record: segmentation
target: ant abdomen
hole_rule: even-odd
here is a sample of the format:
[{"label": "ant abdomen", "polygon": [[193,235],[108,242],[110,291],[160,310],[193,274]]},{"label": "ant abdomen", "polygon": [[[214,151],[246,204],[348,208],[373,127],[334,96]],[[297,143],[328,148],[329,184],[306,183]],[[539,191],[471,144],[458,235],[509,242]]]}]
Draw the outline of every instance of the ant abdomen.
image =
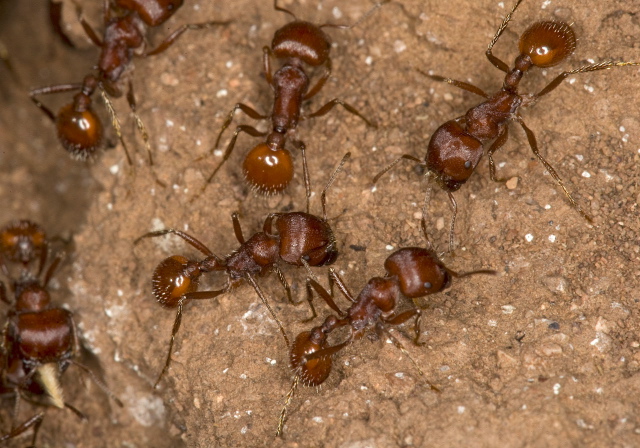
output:
[{"label": "ant abdomen", "polygon": [[180,299],[183,295],[197,290],[200,272],[199,268],[192,263],[187,258],[177,255],[165,259],[158,265],[154,271],[152,279],[152,292],[159,304],[166,308],[175,308],[179,303]]},{"label": "ant abdomen", "polygon": [[384,267],[388,275],[397,277],[402,294],[409,298],[417,298],[442,291],[450,285],[451,281],[450,275],[432,251],[423,248],[413,247],[399,250],[392,254],[385,260]]},{"label": "ant abdomen", "polygon": [[576,47],[576,38],[573,30],[567,23],[556,21],[543,21],[532,24],[522,35],[519,42],[519,53],[529,56],[533,65],[544,68],[555,66],[572,54]]},{"label": "ant abdomen", "polygon": [[[91,157],[101,146],[103,138],[103,127],[100,119],[91,106],[82,101],[84,94],[77,95],[73,102],[66,105],[61,108],[56,118],[56,125],[58,137],[65,150],[71,154],[73,158],[80,160],[85,160]],[[90,97],[86,97],[90,104]]]},{"label": "ant abdomen", "polygon": [[151,27],[156,27],[168,20],[183,4],[183,0],[115,0],[118,6],[127,10],[135,11],[146,24]]},{"label": "ant abdomen", "polygon": [[304,212],[293,212],[277,215],[275,226],[280,238],[280,258],[290,264],[301,266],[303,259],[309,266],[319,266],[330,265],[337,259],[338,253],[335,242],[335,237],[331,228],[325,220]]},{"label": "ant abdomen", "polygon": [[315,359],[307,360],[306,357],[326,348],[327,343],[325,334],[320,327],[315,327],[310,331],[306,331],[299,334],[296,338],[290,353],[290,363],[292,370],[296,371],[304,385],[309,386],[318,386],[324,382],[330,374],[332,365],[332,359],[331,355],[319,357]]},{"label": "ant abdomen", "polygon": [[271,47],[274,54],[278,59],[299,59],[311,66],[318,66],[324,64],[329,58],[331,43],[329,38],[318,26],[308,22],[302,21],[293,21],[280,28],[275,32]]},{"label": "ant abdomen", "polygon": [[293,177],[293,162],[290,154],[288,150],[283,148],[275,149],[270,148],[266,143],[261,143],[252,149],[247,155],[243,163],[243,173],[246,180],[257,192],[267,195],[276,194],[282,192],[289,184]]},{"label": "ant abdomen", "polygon": [[474,171],[483,154],[483,145],[479,140],[471,135],[455,120],[450,120],[438,128],[433,134],[428,147],[426,159],[427,168],[436,175],[439,182],[449,191],[457,191],[468,179]]}]

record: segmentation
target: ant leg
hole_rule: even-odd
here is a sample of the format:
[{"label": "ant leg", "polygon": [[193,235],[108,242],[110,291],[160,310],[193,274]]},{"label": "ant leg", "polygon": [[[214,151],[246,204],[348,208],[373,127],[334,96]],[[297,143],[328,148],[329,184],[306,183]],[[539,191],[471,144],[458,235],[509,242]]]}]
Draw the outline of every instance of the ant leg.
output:
[{"label": "ant leg", "polygon": [[508,180],[505,178],[496,178],[495,173],[495,165],[493,157],[493,153],[502,147],[508,138],[508,126],[504,126],[503,130],[499,134],[496,140],[492,144],[487,152],[489,160],[490,177],[492,181],[497,182],[505,182]]},{"label": "ant leg", "polygon": [[56,116],[52,111],[38,100],[35,96],[50,94],[67,92],[70,91],[81,90],[84,84],[76,83],[74,84],[65,84],[45,87],[34,89],[29,92],[29,95],[33,103],[45,113],[51,120],[55,122]]},{"label": "ant leg", "polygon": [[453,195],[451,192],[447,192],[450,203],[452,210],[452,216],[450,225],[449,242],[449,251],[453,253],[454,247],[454,230],[457,213],[457,204]]},{"label": "ant leg", "polygon": [[265,220],[264,224],[263,225],[263,232],[270,236],[274,236],[274,233],[272,233],[272,224],[274,220],[278,218],[281,214],[279,213],[270,213]]},{"label": "ant leg", "polygon": [[34,432],[32,438],[32,442],[31,446],[35,447],[36,443],[37,436],[39,429],[44,417],[44,413],[40,412],[26,421],[20,425],[12,429],[11,432],[0,437],[0,443],[14,438],[22,434],[32,427],[34,428]]},{"label": "ant leg", "polygon": [[330,286],[331,296],[333,296],[333,289],[335,283],[340,291],[350,302],[354,303],[357,301],[346,285],[344,281],[336,271],[331,267],[328,274],[329,282]]},{"label": "ant leg", "polygon": [[228,25],[231,21],[212,21],[208,22],[195,24],[187,24],[183,25],[164,39],[156,48],[150,51],[143,53],[141,57],[153,56],[161,53],[165,51],[174,44],[177,39],[185,32],[188,30],[198,30],[220,25]]},{"label": "ant leg", "polygon": [[65,45],[71,48],[76,48],[76,47],[67,34],[63,31],[62,22],[62,13],[63,3],[60,1],[49,0],[49,20],[52,27],[54,31],[60,38]]},{"label": "ant leg", "polygon": [[278,426],[276,434],[276,437],[278,437],[282,434],[284,423],[286,416],[286,411],[292,400],[294,396],[300,377],[298,374],[296,374],[293,381],[290,389],[286,397],[285,403],[282,410],[280,414]]},{"label": "ant leg", "polygon": [[124,140],[122,135],[120,123],[115,112],[113,105],[106,92],[101,86],[100,92],[111,120],[112,125],[115,131],[117,136],[123,147],[129,165],[133,167],[133,163],[129,153],[128,148]]},{"label": "ant leg", "polygon": [[267,83],[273,88],[273,80],[271,64],[271,60],[273,56],[272,49],[268,46],[263,46],[263,69]]},{"label": "ant leg", "polygon": [[7,296],[6,289],[4,282],[0,281],[0,301],[1,301],[9,305],[11,305],[11,303],[9,300]]},{"label": "ant leg", "polygon": [[236,129],[232,138],[227,147],[223,156],[222,160],[214,170],[209,176],[206,181],[200,192],[202,194],[206,188],[211,182],[215,175],[230,156],[234,148],[237,139],[239,134],[243,132],[255,137],[264,136],[266,135],[266,132],[259,131],[253,127],[246,125],[239,125]]},{"label": "ant leg", "polygon": [[[277,265],[278,264],[274,264],[273,269],[276,273],[280,282],[285,290],[288,299],[290,303],[294,305],[297,305],[302,302],[294,302],[292,298],[291,291],[290,287],[283,273]],[[315,315],[315,310],[314,313]]]},{"label": "ant leg", "polygon": [[426,167],[426,163],[423,161],[409,154],[405,154],[395,160],[376,175],[372,181],[373,185],[385,174],[397,165],[400,161],[405,160],[409,160],[417,163],[418,164]]},{"label": "ant leg", "polygon": [[297,20],[297,17],[290,11],[286,9],[279,6],[278,5],[278,0],[274,0],[274,8],[276,11],[283,12],[292,16],[294,20]]},{"label": "ant leg", "polygon": [[347,160],[349,160],[351,156],[351,152],[347,152],[343,157],[338,165],[332,174],[324,188],[321,193],[321,202],[323,215],[323,219],[326,223],[327,220],[326,205],[326,194],[329,189],[335,180],[335,179],[338,174],[342,169]]},{"label": "ant leg", "polygon": [[507,26],[510,21],[513,14],[523,0],[518,0],[512,9],[503,20],[496,33],[489,45],[486,51],[486,55],[489,61],[497,68],[506,73],[509,73],[509,66],[504,62],[500,59],[493,55],[492,50],[499,38],[507,27]]},{"label": "ant leg", "polygon": [[76,415],[80,420],[84,422],[88,421],[88,419],[86,415],[82,412],[72,405],[66,402],[64,404],[64,408],[68,409]]},{"label": "ant leg", "polygon": [[53,261],[47,270],[43,280],[43,287],[46,288],[50,280],[58,268],[65,256],[65,253],[58,253]]},{"label": "ant leg", "polygon": [[209,150],[210,155],[214,149],[218,148],[219,143],[222,135],[224,131],[228,128],[232,121],[236,110],[240,109],[251,118],[256,120],[260,120],[268,118],[268,115],[263,115],[258,112],[249,106],[242,103],[237,103],[230,112],[222,126],[217,138],[214,146]]},{"label": "ant leg", "polygon": [[173,326],[169,346],[169,348],[165,364],[153,387],[155,389],[166,372],[167,372],[171,362],[171,355],[176,335],[178,332],[181,325],[184,304],[189,300],[205,300],[214,298],[223,293],[227,292],[226,288],[222,290],[194,292],[188,293],[182,296],[178,302],[176,316]]},{"label": "ant leg", "polygon": [[87,373],[91,378],[96,385],[110,398],[120,407],[123,408],[123,404],[113,393],[102,380],[98,378],[92,370],[83,364],[73,360],[71,360],[71,363]]},{"label": "ant leg", "polygon": [[[82,26],[85,33],[96,47],[102,48],[104,44],[103,43],[99,36],[91,26],[85,19],[82,12],[81,8],[77,5],[76,11],[78,18],[78,20]],[[106,24],[108,21],[108,19],[104,18],[105,19],[103,23]]]},{"label": "ant leg", "polygon": [[310,207],[310,200],[311,194],[310,179],[307,160],[306,153],[306,146],[304,142],[297,140],[292,140],[292,144],[298,148],[302,153],[303,169],[303,175],[305,184],[306,202],[306,213],[309,213]]},{"label": "ant leg", "polygon": [[392,325],[399,325],[407,321],[412,318],[415,318],[414,323],[414,328],[415,336],[413,341],[415,345],[420,346],[426,345],[423,343],[419,343],[420,331],[420,324],[422,316],[422,312],[419,308],[415,308],[397,315],[392,315],[388,317],[383,319],[385,323]]},{"label": "ant leg", "polygon": [[201,242],[192,236],[178,230],[169,228],[170,229],[164,229],[162,230],[149,232],[139,237],[135,240],[133,244],[136,245],[143,239],[145,238],[161,236],[169,234],[174,234],[184,240],[193,247],[208,257],[210,256],[215,257],[215,254],[206,246]]},{"label": "ant leg", "polygon": [[147,151],[150,166],[153,166],[153,161],[151,151],[151,147],[149,141],[149,135],[144,124],[141,119],[137,113],[135,96],[133,90],[132,82],[130,80],[126,96],[129,106],[133,114],[137,127],[141,134]]},{"label": "ant leg", "polygon": [[569,75],[609,69],[616,67],[633,66],[639,66],[640,62],[619,62],[608,61],[586,66],[570,71],[561,73],[536,95],[533,96],[536,99],[551,92],[561,84],[564,79],[566,79]]},{"label": "ant leg", "polygon": [[270,313],[272,317],[276,322],[288,348],[288,350],[291,346],[289,339],[287,336],[282,324],[269,304],[267,300],[262,291],[251,274],[246,274],[245,279],[249,282],[256,292],[260,298],[263,303]]},{"label": "ant leg", "polygon": [[317,117],[326,115],[330,111],[337,105],[341,105],[346,110],[352,114],[357,116],[365,122],[368,127],[377,128],[377,124],[371,122],[366,118],[357,110],[352,106],[337,98],[334,98],[319,109],[315,112],[305,116],[301,116],[300,120],[304,120]]},{"label": "ant leg", "polygon": [[418,72],[427,77],[439,82],[445,82],[449,84],[459,88],[470,92],[476,94],[485,98],[489,98],[489,95],[479,88],[471,84],[462,81],[454,80],[450,78],[445,78],[441,76],[437,75],[431,75],[421,70],[416,68]]},{"label": "ant leg", "polygon": [[323,74],[314,86],[304,95],[303,100],[306,100],[316,95],[323,87],[330,76],[332,71],[332,63],[330,57],[325,63],[325,69]]},{"label": "ant leg", "polygon": [[545,168],[552,176],[557,183],[562,189],[571,204],[589,223],[593,223],[592,218],[584,212],[566,188],[562,180],[550,164],[539,152],[539,151],[534,133],[527,127],[521,117],[516,117],[516,119],[522,127],[526,134],[533,153],[538,158]]},{"label": "ant leg", "polygon": [[431,241],[427,232],[426,223],[426,217],[428,210],[428,206],[430,202],[432,191],[433,191],[431,183],[432,176],[432,172],[428,171],[425,176],[427,180],[427,188],[425,192],[425,196],[423,204],[421,222],[421,229],[425,238],[426,244],[426,248],[430,250],[433,249],[433,245]]},{"label": "ant leg", "polygon": [[333,299],[333,296],[321,285],[315,280],[308,277],[306,282],[307,294],[307,299],[312,309],[313,315],[311,318],[307,319],[302,322],[307,322],[313,320],[317,315],[314,308],[312,304],[313,296],[313,290],[315,290],[319,295],[327,304],[331,308],[335,311],[341,316],[344,316],[344,312],[338,307]]},{"label": "ant leg", "polygon": [[417,370],[419,374],[430,388],[432,390],[436,392],[440,392],[440,389],[435,386],[429,382],[424,378],[424,374],[417,363],[409,353],[404,347],[400,341],[387,329],[381,325],[379,327],[389,338],[392,342],[412,363]]},{"label": "ant leg", "polygon": [[237,212],[233,212],[235,213],[232,213],[232,219],[234,231],[236,238],[241,245],[244,244],[245,240],[243,234],[239,220],[239,216]]}]

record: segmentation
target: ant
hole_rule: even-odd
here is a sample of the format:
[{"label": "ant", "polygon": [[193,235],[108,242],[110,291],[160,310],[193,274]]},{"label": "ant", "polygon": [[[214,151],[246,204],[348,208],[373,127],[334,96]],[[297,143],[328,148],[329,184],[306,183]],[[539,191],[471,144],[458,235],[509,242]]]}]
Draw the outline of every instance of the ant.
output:
[{"label": "ant", "polygon": [[[63,259],[63,254],[58,254],[47,269],[42,280],[39,279],[42,268],[40,266],[37,277],[24,268],[18,279],[11,278],[5,261],[0,259],[0,268],[11,281],[10,286],[13,298],[9,298],[4,282],[0,282],[0,300],[9,306],[7,317],[0,343],[0,395],[11,395],[15,396],[14,417],[16,417],[21,399],[37,404],[69,409],[81,419],[86,421],[86,415],[65,401],[63,390],[60,383],[60,377],[71,364],[86,372],[99,387],[119,406],[124,406],[97,376],[86,366],[75,360],[80,348],[76,326],[71,312],[63,308],[53,306],[47,289],[49,282]],[[34,431],[32,441],[33,446],[45,413],[41,412],[19,425],[13,427],[9,433],[0,437],[0,441],[7,441],[22,434],[32,427]],[[40,232],[40,227],[28,221],[17,221],[18,224],[31,224],[30,228],[38,231],[28,233],[27,241],[38,242],[34,235],[44,235]],[[9,260],[27,264],[36,258],[37,250],[22,252],[29,255],[24,258],[19,257]],[[43,244],[39,246],[46,255],[46,239]],[[13,226],[24,228],[29,226]],[[41,261],[46,262],[46,256]],[[3,236],[8,232],[2,231]]]},{"label": "ant", "polygon": [[21,263],[24,270],[35,258],[39,259],[38,275],[41,273],[47,258],[48,246],[48,242],[45,231],[40,225],[28,220],[17,220],[11,222],[0,229],[0,263],[7,261],[14,263]]},{"label": "ant", "polygon": [[[321,195],[323,218],[303,212],[270,213],[264,222],[263,230],[245,240],[237,213],[232,214],[234,233],[241,246],[223,259],[218,257],[206,246],[194,237],[176,229],[166,229],[147,233],[136,239],[134,245],[138,244],[144,238],[175,234],[206,256],[201,260],[190,260],[178,254],[165,259],[155,268],[152,279],[152,293],[162,307],[177,309],[165,365],[155,384],[155,389],[169,367],[175,337],[180,327],[184,305],[191,300],[212,299],[231,290],[244,281],[252,286],[278,326],[288,348],[291,344],[282,325],[255,279],[256,276],[263,276],[272,271],[276,273],[286,292],[289,301],[294,304],[289,285],[278,265],[279,261],[296,266],[305,266],[310,273],[310,266],[324,266],[334,263],[338,255],[335,236],[327,220],[326,205],[326,193],[351,154],[347,152],[331,176]],[[201,275],[209,272],[224,272],[227,278],[225,287],[218,290],[198,291],[198,283]],[[311,301],[308,301],[313,315],[310,320],[317,315]]]},{"label": "ant", "polygon": [[[504,183],[506,179],[496,177],[493,154],[504,145],[508,138],[508,124],[514,120],[523,128],[532,151],[563,191],[570,203],[589,223],[593,222],[571,195],[551,164],[540,154],[534,133],[525,124],[519,112],[519,108],[532,106],[542,97],[553,91],[570,75],[627,66],[639,66],[639,62],[621,62],[607,61],[589,65],[561,73],[537,94],[522,94],[518,92],[519,83],[526,72],[533,67],[546,68],[556,66],[570,56],[576,48],[576,37],[570,25],[560,21],[542,21],[534,23],[521,35],[519,43],[519,54],[515,60],[513,69],[491,53],[493,47],[507,27],[514,12],[523,0],[518,0],[512,10],[504,19],[486,50],[486,55],[491,64],[506,74],[502,89],[490,96],[480,88],[468,83],[418,71],[433,80],[448,83],[462,89],[486,98],[486,101],[468,110],[465,115],[449,121],[438,128],[431,137],[424,161],[408,154],[402,155],[374,177],[373,183],[404,159],[412,161],[426,168],[428,179],[434,178],[439,187],[447,192],[452,212],[449,239],[449,250],[453,252],[454,238],[454,228],[457,211],[457,205],[453,195],[469,178],[476,168],[484,153],[484,146],[493,141],[487,150],[491,180]],[[426,192],[422,220],[425,218],[431,191],[430,185]]]},{"label": "ant", "polygon": [[[124,148],[128,163],[132,166],[132,161],[122,135],[119,122],[109,96],[117,98],[123,96],[123,84],[126,79],[128,85],[126,97],[146,146],[149,162],[153,165],[148,133],[136,111],[136,105],[130,73],[133,68],[131,64],[134,55],[144,58],[162,53],[166,50],[187,30],[197,30],[216,25],[225,25],[230,22],[209,22],[198,24],[184,24],[167,37],[155,48],[150,50],[146,49],[146,28],[158,27],[171,17],[183,5],[183,0],[116,0],[112,6],[108,0],[103,0],[103,15],[104,31],[102,40],[78,10],[80,23],[90,40],[102,50],[96,67],[97,73],[89,73],[81,83],[53,85],[31,90],[30,95],[33,102],[55,123],[59,141],[72,157],[79,160],[85,160],[93,156],[102,144],[104,132],[102,122],[92,106],[92,97],[97,88],[100,91],[115,131]],[[65,105],[55,114],[39,100],[37,96],[79,90],[72,102]],[[122,14],[115,17],[111,16],[112,9]],[[52,15],[52,21],[56,22]]]},{"label": "ant", "polygon": [[[296,374],[281,413],[276,437],[282,434],[287,407],[291,401],[299,382],[306,386],[319,386],[328,378],[332,367],[332,355],[338,352],[354,341],[362,338],[366,332],[373,330],[378,337],[384,333],[402,353],[408,357],[422,376],[421,370],[398,339],[387,329],[388,325],[399,325],[413,318],[415,336],[413,340],[415,345],[423,345],[419,342],[422,308],[417,305],[416,300],[442,291],[450,287],[453,278],[460,278],[478,274],[496,275],[495,270],[479,270],[463,273],[455,272],[444,265],[439,259],[427,237],[427,248],[414,247],[402,248],[394,252],[384,261],[385,277],[372,277],[357,297],[352,294],[340,276],[333,269],[329,270],[330,293],[315,280],[308,278],[308,292],[312,295],[312,287],[339,316],[329,315],[322,324],[298,335],[290,351],[290,365]],[[350,326],[350,333],[345,341],[329,347],[327,338],[336,328]],[[352,304],[344,313],[334,302],[333,288],[334,284]],[[414,306],[409,310],[399,313],[397,307],[402,296],[412,300]],[[428,384],[432,390],[439,391],[438,387]]]},{"label": "ant", "polygon": [[[338,25],[326,23],[321,25],[299,20],[292,12],[278,5],[278,0],[274,0],[274,9],[292,16],[293,20],[276,31],[270,47],[263,47],[263,69],[266,80],[274,92],[273,107],[270,114],[262,114],[244,103],[237,103],[230,112],[223,124],[210,154],[218,147],[223,133],[230,125],[233,120],[235,112],[239,109],[255,120],[271,119],[271,132],[262,132],[249,125],[238,125],[225,151],[221,161],[207,179],[200,193],[202,193],[231,154],[239,134],[243,132],[254,137],[266,137],[264,142],[257,145],[246,155],[243,164],[243,173],[246,180],[255,191],[265,195],[277,194],[283,191],[293,178],[293,163],[290,152],[285,147],[286,141],[295,131],[299,121],[323,116],[340,104],[345,110],[361,119],[370,127],[377,127],[352,106],[336,97],[312,113],[303,115],[301,111],[302,103],[318,94],[329,78],[332,70],[332,64],[330,56],[331,41],[329,37],[322,29],[328,27],[344,29],[353,28],[379,7],[390,0],[380,1],[353,25]],[[301,140],[293,139],[291,143],[301,151],[308,212],[310,196],[310,183],[306,155],[306,145]],[[313,68],[323,67],[323,73],[313,86],[305,70],[304,64]],[[271,61],[273,57],[284,62],[282,66],[272,75]]]}]

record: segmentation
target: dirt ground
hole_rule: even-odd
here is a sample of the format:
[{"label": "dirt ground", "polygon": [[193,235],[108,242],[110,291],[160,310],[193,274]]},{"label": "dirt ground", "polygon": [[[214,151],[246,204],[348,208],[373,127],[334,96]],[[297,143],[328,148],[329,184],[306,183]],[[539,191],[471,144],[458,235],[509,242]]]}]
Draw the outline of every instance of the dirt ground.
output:
[{"label": "dirt ground", "polygon": [[[126,404],[122,410],[72,367],[65,376],[68,400],[91,417],[85,424],[69,413],[49,408],[39,439],[39,447],[207,447],[248,446],[292,447],[565,447],[640,446],[640,341],[638,315],[640,264],[639,176],[640,150],[640,69],[632,67],[575,76],[523,114],[545,154],[596,224],[591,227],[572,207],[532,154],[523,131],[513,125],[508,144],[496,155],[501,175],[512,179],[508,186],[491,182],[486,159],[456,196],[459,207],[455,254],[442,258],[454,270],[496,269],[500,275],[460,279],[447,292],[429,297],[422,329],[423,348],[411,344],[411,325],[400,326],[395,333],[440,393],[429,390],[408,358],[390,344],[364,338],[336,355],[330,379],[318,390],[301,387],[292,402],[282,438],[274,438],[278,416],[292,380],[284,341],[252,288],[244,286],[215,300],[188,304],[176,344],[172,367],[156,391],[151,388],[164,363],[175,312],[160,308],[150,294],[150,276],[157,263],[173,254],[200,256],[176,237],[144,241],[134,248],[134,239],[149,230],[168,227],[186,230],[222,256],[236,248],[230,214],[238,210],[245,234],[257,232],[268,212],[303,209],[305,200],[300,157],[296,156],[296,175],[285,195],[267,198],[254,195],[243,182],[240,166],[243,155],[258,139],[241,135],[234,154],[203,195],[192,200],[221,155],[207,156],[226,114],[238,100],[266,112],[273,98],[261,72],[262,48],[290,17],[274,11],[270,1],[199,2],[189,0],[167,25],[150,33],[153,43],[182,23],[234,19],[229,26],[187,33],[165,54],[135,62],[134,84],[141,117],[149,130],[156,164],[151,169],[125,100],[115,101],[125,138],[135,155],[135,171],[128,166],[121,146],[108,148],[93,163],[72,162],[56,141],[53,124],[28,101],[27,88],[81,80],[96,61],[97,53],[84,38],[72,12],[66,19],[81,49],[65,48],[47,26],[44,0],[2,1],[0,36],[20,77],[19,85],[0,64],[0,208],[3,222],[24,217],[40,222],[52,236],[69,238],[67,263],[53,285],[55,299],[74,311],[85,344],[114,393]],[[346,150],[353,155],[328,195],[328,209],[341,254],[335,265],[355,293],[373,276],[383,274],[383,261],[395,248],[425,244],[418,227],[425,183],[409,163],[393,170],[372,190],[371,177],[401,153],[423,157],[430,134],[444,121],[461,115],[480,100],[472,94],[425,78],[415,68],[471,82],[490,92],[500,88],[504,76],[485,59],[484,50],[512,2],[393,0],[353,30],[326,29],[332,38],[333,77],[304,110],[314,110],[335,96],[344,99],[380,125],[374,130],[343,110],[300,124],[298,136],[307,143],[313,191],[312,211],[319,213],[319,191]],[[601,60],[640,60],[638,1],[526,0],[494,50],[509,64],[516,57],[518,36],[532,21],[554,19],[572,22],[579,40],[575,54],[559,67],[530,71],[521,90],[535,93],[561,71]],[[371,7],[369,0],[283,0],[300,18],[316,22],[352,23]],[[330,308],[318,303],[321,317],[307,324],[308,307],[288,305],[275,275],[260,280],[291,337],[320,323]],[[445,194],[435,190],[426,221],[439,250],[446,251],[450,212]],[[304,298],[304,272],[286,266],[284,270],[298,299]],[[90,21],[100,27],[100,12],[94,2],[82,1]],[[71,97],[63,94],[45,99],[55,111]],[[224,279],[213,275],[204,280],[203,289],[220,287]],[[2,432],[10,427],[9,412],[1,412]],[[33,410],[26,405],[20,413],[24,420]],[[237,123],[253,123],[239,113]],[[24,437],[9,446],[25,446]]]}]

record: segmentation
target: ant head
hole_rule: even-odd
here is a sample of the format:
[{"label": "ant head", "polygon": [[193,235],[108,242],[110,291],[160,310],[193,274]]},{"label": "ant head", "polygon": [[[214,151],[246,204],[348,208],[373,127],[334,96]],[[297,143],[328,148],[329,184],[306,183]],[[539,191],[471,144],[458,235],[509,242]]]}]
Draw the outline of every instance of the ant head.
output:
[{"label": "ant head", "polygon": [[38,225],[28,220],[20,220],[9,223],[0,232],[0,252],[4,255],[11,261],[26,264],[36,258],[44,250],[46,250],[46,235],[44,230]]},{"label": "ant head", "polygon": [[285,25],[275,32],[271,47],[275,56],[279,59],[298,59],[311,66],[318,66],[323,64],[328,60],[331,46],[331,42],[328,36],[318,26],[308,22],[300,21],[296,20]]},{"label": "ant head", "polygon": [[170,18],[183,4],[183,0],[116,0],[117,6],[130,11],[135,11],[148,26],[153,27],[160,25]]},{"label": "ant head", "polygon": [[77,98],[82,100],[82,94],[78,94],[74,102],[66,105],[61,108],[56,118],[56,126],[59,140],[65,149],[75,158],[81,160],[85,160],[92,156],[101,145],[103,137],[103,128],[100,119],[93,109],[89,104],[81,104],[76,102]]},{"label": "ant head", "polygon": [[306,357],[326,347],[326,334],[322,331],[321,327],[315,327],[310,331],[306,331],[299,334],[296,338],[290,352],[290,364],[292,369],[299,375],[304,385],[309,386],[317,386],[323,383],[330,374],[332,366],[332,360],[331,356],[325,356],[307,361]]},{"label": "ant head", "polygon": [[519,50],[521,54],[529,56],[533,64],[538,67],[551,67],[556,65],[572,54],[576,47],[576,38],[571,26],[564,22],[552,21],[543,21],[535,23],[528,28],[522,35],[519,42]]},{"label": "ant head", "polygon": [[43,311],[19,314],[13,323],[15,333],[18,337],[20,356],[23,360],[35,361],[40,364],[55,363],[61,361],[69,355],[73,348],[73,324],[70,312],[61,308],[55,308]]},{"label": "ant head", "polygon": [[245,178],[250,185],[261,194],[270,195],[282,192],[288,185],[293,177],[293,162],[289,151],[284,148],[280,147],[273,149],[266,143],[261,143],[252,149],[247,155],[243,163],[243,171]]},{"label": "ant head", "polygon": [[200,271],[196,265],[185,257],[176,255],[165,259],[155,268],[152,278],[152,292],[157,301],[164,307],[169,308],[173,308],[178,306],[179,299],[186,293],[193,292],[197,290]]},{"label": "ant head", "polygon": [[23,287],[19,284],[17,285],[19,290],[16,291],[17,297],[15,308],[17,312],[39,312],[47,309],[51,301],[49,293],[40,285],[36,283],[30,283]]},{"label": "ant head", "polygon": [[332,264],[337,258],[338,254],[335,237],[329,224],[322,219],[311,214],[300,212],[285,213],[278,216],[275,226],[280,237],[280,257],[287,263],[300,266],[303,259],[309,266],[322,266]]},{"label": "ant head", "polygon": [[412,247],[400,249],[389,256],[385,261],[384,265],[387,275],[397,277],[402,294],[409,298],[417,298],[442,291],[450,285],[451,279],[449,274],[434,252],[423,248]]}]

